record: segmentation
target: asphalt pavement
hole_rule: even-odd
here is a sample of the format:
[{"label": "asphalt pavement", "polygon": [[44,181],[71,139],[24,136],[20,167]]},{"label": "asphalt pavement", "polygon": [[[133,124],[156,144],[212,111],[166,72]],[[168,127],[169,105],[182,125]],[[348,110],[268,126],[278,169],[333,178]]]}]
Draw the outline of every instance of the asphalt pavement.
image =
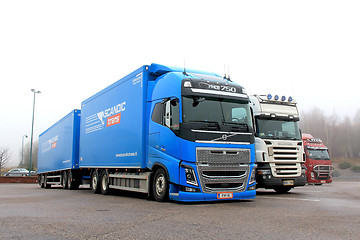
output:
[{"label": "asphalt pavement", "polygon": [[255,200],[240,201],[193,203],[184,203],[169,202],[161,203],[146,200],[146,195],[117,191],[110,195],[103,195],[93,194],[87,187],[79,190],[65,190],[61,188],[41,189],[37,184],[0,184],[0,239],[178,239],[359,239],[360,233],[360,182],[338,181],[329,185],[317,186],[306,186],[293,189],[288,194],[278,194],[271,190],[259,190]]}]

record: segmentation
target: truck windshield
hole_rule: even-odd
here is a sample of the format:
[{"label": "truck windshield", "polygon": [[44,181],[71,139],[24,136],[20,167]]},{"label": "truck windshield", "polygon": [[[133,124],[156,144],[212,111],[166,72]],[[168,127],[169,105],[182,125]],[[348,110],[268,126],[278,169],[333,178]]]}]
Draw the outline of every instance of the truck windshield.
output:
[{"label": "truck windshield", "polygon": [[229,125],[240,126],[244,127],[248,129],[252,128],[252,123],[250,109],[249,105],[247,102],[228,99],[213,98],[207,97],[201,97],[194,96],[190,97],[183,97],[183,122],[193,123],[191,122],[206,123],[215,124],[219,126],[222,125]]},{"label": "truck windshield", "polygon": [[289,121],[273,119],[262,119],[256,118],[256,126],[257,128],[256,133],[256,137],[259,137],[265,139],[272,139],[293,140],[301,140],[298,124],[296,121]]},{"label": "truck windshield", "polygon": [[330,160],[330,157],[327,150],[325,149],[307,149],[306,151],[307,157],[311,158],[309,159],[320,160]]}]

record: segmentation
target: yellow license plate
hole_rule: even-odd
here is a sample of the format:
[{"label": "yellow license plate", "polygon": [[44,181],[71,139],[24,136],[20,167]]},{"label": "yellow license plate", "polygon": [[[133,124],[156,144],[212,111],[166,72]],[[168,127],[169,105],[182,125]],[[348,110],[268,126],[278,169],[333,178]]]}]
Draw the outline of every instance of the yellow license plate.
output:
[{"label": "yellow license plate", "polygon": [[294,184],[294,180],[284,180],[283,183],[284,186],[293,186]]}]

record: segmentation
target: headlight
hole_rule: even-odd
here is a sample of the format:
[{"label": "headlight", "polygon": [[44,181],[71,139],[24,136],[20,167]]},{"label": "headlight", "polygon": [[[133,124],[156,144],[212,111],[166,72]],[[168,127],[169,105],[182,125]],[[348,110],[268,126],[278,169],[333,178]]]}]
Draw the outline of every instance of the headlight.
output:
[{"label": "headlight", "polygon": [[191,88],[192,86],[191,82],[189,81],[185,81],[184,83],[184,87],[187,88]]},{"label": "headlight", "polygon": [[198,186],[198,183],[196,178],[195,173],[193,169],[189,167],[185,167],[184,170],[185,168],[186,183],[193,185]]},{"label": "headlight", "polygon": [[249,180],[249,185],[250,185],[256,182],[256,167],[254,167],[251,173],[250,182]]}]

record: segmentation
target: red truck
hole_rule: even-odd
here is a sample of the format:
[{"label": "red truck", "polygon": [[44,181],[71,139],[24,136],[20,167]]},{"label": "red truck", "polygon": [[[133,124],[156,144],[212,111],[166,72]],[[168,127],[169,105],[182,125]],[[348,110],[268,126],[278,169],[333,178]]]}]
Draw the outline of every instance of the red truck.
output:
[{"label": "red truck", "polygon": [[314,138],[311,134],[302,134],[303,145],[304,147],[306,160],[305,160],[307,183],[310,184],[321,185],[325,183],[332,183],[332,173],[334,168],[331,164],[331,162],[329,154],[328,149],[324,144],[321,139]]}]

